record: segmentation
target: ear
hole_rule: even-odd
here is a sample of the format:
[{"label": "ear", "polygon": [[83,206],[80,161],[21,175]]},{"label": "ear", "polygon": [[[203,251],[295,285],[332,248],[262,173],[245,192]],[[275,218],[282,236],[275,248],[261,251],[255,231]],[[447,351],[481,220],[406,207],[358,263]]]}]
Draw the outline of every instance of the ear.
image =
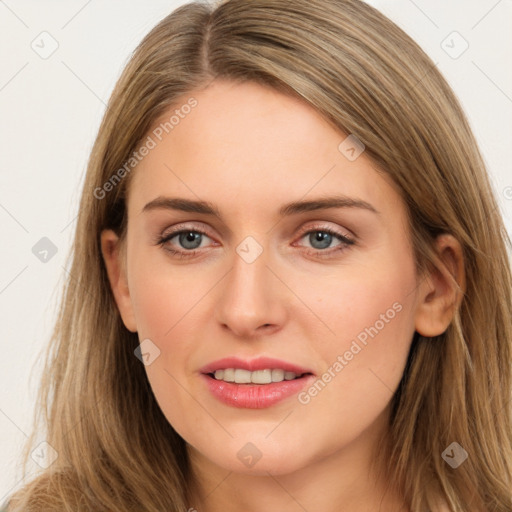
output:
[{"label": "ear", "polygon": [[465,289],[465,276],[463,252],[460,244],[452,235],[442,234],[437,237],[435,247],[438,258],[435,269],[428,272],[419,285],[418,301],[415,319],[415,330],[424,337],[433,337],[444,333],[452,320],[456,310],[460,306]]},{"label": "ear", "polygon": [[124,324],[127,329],[132,332],[137,332],[136,323],[129,291],[126,269],[126,261],[125,248],[116,234],[113,230],[103,230],[100,237],[101,243],[101,249],[112,291],[119,311]]}]

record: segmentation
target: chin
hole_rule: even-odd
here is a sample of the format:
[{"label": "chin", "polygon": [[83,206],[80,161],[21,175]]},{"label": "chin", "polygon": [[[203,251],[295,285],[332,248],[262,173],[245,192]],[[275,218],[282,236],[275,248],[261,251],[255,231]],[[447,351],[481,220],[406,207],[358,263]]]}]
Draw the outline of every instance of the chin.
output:
[{"label": "chin", "polygon": [[202,452],[203,456],[208,458],[212,463],[229,471],[241,474],[252,475],[256,476],[281,475],[292,473],[301,469],[307,465],[303,452],[300,459],[297,458],[297,448],[292,446],[286,448],[281,445],[277,450],[276,445],[262,442],[255,444],[248,442],[239,447],[238,442],[236,447],[228,447],[220,453],[214,453]]}]

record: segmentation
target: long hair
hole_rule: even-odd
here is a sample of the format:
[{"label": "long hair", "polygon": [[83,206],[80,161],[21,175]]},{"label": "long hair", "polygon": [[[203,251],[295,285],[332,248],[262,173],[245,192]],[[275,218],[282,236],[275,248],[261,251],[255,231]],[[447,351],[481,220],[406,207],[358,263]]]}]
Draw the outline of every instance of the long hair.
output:
[{"label": "long hair", "polygon": [[[191,474],[184,441],[168,423],[155,400],[142,364],[133,354],[140,340],[124,327],[112,295],[100,249],[100,231],[113,228],[122,238],[126,231],[126,197],[133,170],[126,165],[161,114],[216,78],[259,83],[299,98],[316,109],[340,132],[355,134],[366,146],[365,155],[392,179],[406,205],[417,270],[436,269],[435,237],[443,232],[453,235],[462,246],[467,287],[447,331],[433,339],[415,334],[403,378],[393,400],[389,428],[389,450],[378,459],[390,481],[396,482],[413,512],[428,512],[441,496],[452,511],[510,512],[512,508],[512,296],[509,240],[477,144],[459,102],[432,61],[410,37],[378,11],[359,0],[227,0],[213,6],[200,2],[183,5],[160,22],[139,44],[118,81],[110,99],[91,154],[81,198],[69,272],[49,350],[40,393],[41,412],[35,423],[44,427],[47,441],[59,455],[53,464],[15,493],[10,511],[108,511],[186,512]],[[455,441],[469,454],[467,460],[454,470],[441,455]]]}]

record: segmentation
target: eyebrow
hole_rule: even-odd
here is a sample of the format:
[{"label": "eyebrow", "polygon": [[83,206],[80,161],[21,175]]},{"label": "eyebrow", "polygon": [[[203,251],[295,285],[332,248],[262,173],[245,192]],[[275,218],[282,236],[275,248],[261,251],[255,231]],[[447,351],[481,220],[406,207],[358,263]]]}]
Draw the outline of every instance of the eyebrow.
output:
[{"label": "eyebrow", "polygon": [[[305,201],[303,200],[290,202],[282,206],[278,212],[281,217],[307,212],[332,208],[355,208],[364,209],[379,215],[380,213],[376,208],[366,201],[359,199],[347,197],[348,196],[332,196]],[[141,212],[146,212],[159,209],[167,209],[193,213],[212,215],[223,221],[222,216],[218,208],[212,203],[205,201],[160,196],[145,205]]]}]

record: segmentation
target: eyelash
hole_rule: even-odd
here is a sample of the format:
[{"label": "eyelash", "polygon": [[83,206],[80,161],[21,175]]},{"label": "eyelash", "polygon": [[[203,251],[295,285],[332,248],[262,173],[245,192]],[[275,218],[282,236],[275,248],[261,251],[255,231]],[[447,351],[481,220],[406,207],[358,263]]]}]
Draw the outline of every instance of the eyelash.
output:
[{"label": "eyelash", "polygon": [[[306,251],[308,255],[313,255],[322,258],[327,258],[332,257],[334,253],[342,252],[350,246],[355,245],[354,240],[330,228],[322,226],[316,226],[301,233],[299,240],[312,233],[326,233],[339,239],[341,243],[333,248],[324,250],[318,249],[310,249]],[[179,229],[165,235],[159,235],[154,242],[167,252],[180,259],[193,257],[202,250],[199,249],[189,250],[183,251],[172,249],[165,244],[177,235],[184,233],[199,233],[211,238],[204,230],[197,228],[192,229]]]}]

